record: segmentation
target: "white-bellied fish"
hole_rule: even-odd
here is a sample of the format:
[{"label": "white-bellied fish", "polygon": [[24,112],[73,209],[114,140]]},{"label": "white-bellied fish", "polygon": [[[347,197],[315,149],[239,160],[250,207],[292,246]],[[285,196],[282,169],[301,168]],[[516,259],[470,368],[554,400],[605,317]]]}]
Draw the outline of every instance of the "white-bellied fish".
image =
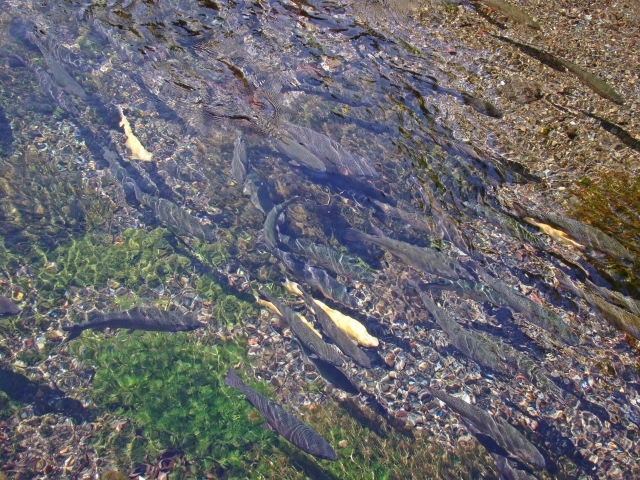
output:
[{"label": "white-bellied fish", "polygon": [[184,314],[174,311],[165,311],[154,307],[148,308],[136,307],[126,311],[103,313],[94,313],[90,315],[88,321],[78,324],[62,327],[63,331],[68,331],[69,335],[64,339],[65,343],[79,336],[86,329],[103,330],[107,328],[125,328],[131,332],[136,330],[173,332],[190,331],[207,326],[206,323],[200,322],[193,313]]},{"label": "white-bellied fish", "polygon": [[265,417],[266,423],[262,426],[278,433],[298,448],[316,457],[335,461],[338,457],[332,446],[310,427],[285,410],[279,405],[246,385],[230,367],[224,381],[226,385],[238,389],[245,395],[248,402],[256,408]]}]

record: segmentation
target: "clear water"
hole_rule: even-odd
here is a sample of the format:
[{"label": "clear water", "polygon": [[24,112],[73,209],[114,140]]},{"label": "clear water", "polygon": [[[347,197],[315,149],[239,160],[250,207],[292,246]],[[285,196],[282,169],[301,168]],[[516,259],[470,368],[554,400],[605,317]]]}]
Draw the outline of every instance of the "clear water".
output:
[{"label": "clear water", "polygon": [[[537,478],[630,475],[639,428],[637,353],[593,305],[599,301],[581,294],[586,273],[599,286],[619,289],[629,297],[611,263],[631,264],[612,250],[590,253],[558,244],[522,219],[537,212],[519,210],[509,187],[538,180],[494,150],[482,119],[500,117],[489,92],[478,92],[468,79],[482,79],[482,52],[447,43],[434,13],[425,20],[407,6],[333,2],[3,2],[0,32],[2,47],[0,202],[0,293],[20,305],[21,314],[0,319],[2,392],[0,464],[10,478],[101,478],[109,472],[134,472],[142,462],[155,466],[137,471],[145,478],[274,478],[342,478],[509,477],[508,467]],[[303,352],[284,322],[253,299],[264,288],[313,319],[300,300],[281,286],[286,277],[364,326],[380,345],[365,349],[371,370],[349,361],[342,368],[351,384]],[[338,453],[338,461],[317,460],[260,427],[261,416],[221,380],[232,364],[253,387],[282,404],[321,433]],[[208,326],[189,333],[88,331],[65,344],[63,327],[82,322],[91,313],[133,309],[155,307],[196,316]],[[425,250],[407,253],[357,237],[349,228],[382,235]],[[544,468],[512,445],[517,437],[507,423],[527,439],[525,450],[541,452]],[[297,196],[279,219],[264,231],[270,207]],[[476,406],[467,414],[444,400],[440,391]],[[136,135],[125,144],[122,113]]]}]

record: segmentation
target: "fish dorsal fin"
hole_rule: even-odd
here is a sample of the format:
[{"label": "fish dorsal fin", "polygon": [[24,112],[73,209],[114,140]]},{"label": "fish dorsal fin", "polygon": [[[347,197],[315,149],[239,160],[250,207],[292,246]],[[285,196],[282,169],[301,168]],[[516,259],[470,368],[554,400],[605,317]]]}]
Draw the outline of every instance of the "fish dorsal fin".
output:
[{"label": "fish dorsal fin", "polygon": [[268,422],[264,422],[262,425],[262,427],[266,429],[271,431],[275,431],[275,430]]}]

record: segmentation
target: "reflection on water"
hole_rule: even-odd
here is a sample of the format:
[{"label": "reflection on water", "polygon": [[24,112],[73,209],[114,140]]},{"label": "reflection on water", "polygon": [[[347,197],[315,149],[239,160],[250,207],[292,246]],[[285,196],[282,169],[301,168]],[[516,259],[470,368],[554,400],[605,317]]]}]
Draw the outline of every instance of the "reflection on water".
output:
[{"label": "reflection on water", "polygon": [[[146,478],[295,476],[296,471],[313,478],[363,478],[363,470],[375,476],[544,478],[631,472],[640,415],[633,337],[640,338],[638,290],[618,272],[633,271],[637,250],[633,241],[620,242],[591,226],[536,207],[502,187],[539,180],[492,149],[482,120],[503,116],[490,98],[453,87],[461,77],[478,75],[463,61],[476,52],[443,58],[448,43],[400,1],[390,10],[363,2],[297,2],[129,1],[36,3],[7,1],[0,18],[3,68],[0,104],[0,267],[1,319],[0,367],[24,393],[0,388],[0,439],[18,438],[0,450],[4,470],[17,478],[81,476],[121,469]],[[261,416],[223,382],[229,366],[244,373],[249,399],[290,443],[260,428]],[[304,455],[294,445],[311,452],[324,437],[339,456],[335,464]],[[320,433],[294,433],[296,423],[264,398],[265,393]],[[80,458],[68,436],[70,421],[93,425],[75,435],[85,445]],[[624,100],[560,60],[562,66],[618,103]],[[528,15],[490,1],[509,18],[540,28]],[[599,455],[593,447],[615,445]],[[72,331],[67,344],[62,329]]]}]

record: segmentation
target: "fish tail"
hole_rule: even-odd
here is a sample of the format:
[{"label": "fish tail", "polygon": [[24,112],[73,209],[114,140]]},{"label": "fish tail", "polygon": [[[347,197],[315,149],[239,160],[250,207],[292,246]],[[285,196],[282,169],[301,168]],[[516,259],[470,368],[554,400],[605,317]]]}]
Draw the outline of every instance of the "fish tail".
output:
[{"label": "fish tail", "polygon": [[72,340],[80,336],[80,335],[84,329],[79,325],[73,325],[69,326],[63,326],[61,330],[69,332],[68,336],[64,339],[62,343],[67,343]]},{"label": "fish tail", "polygon": [[364,233],[356,229],[350,228],[349,228],[345,231],[344,236],[345,240],[353,241],[363,241],[366,239]]},{"label": "fish tail", "polygon": [[243,382],[234,371],[230,366],[227,373],[225,380],[225,384],[229,386],[237,389],[244,392],[246,388],[246,386]]}]

